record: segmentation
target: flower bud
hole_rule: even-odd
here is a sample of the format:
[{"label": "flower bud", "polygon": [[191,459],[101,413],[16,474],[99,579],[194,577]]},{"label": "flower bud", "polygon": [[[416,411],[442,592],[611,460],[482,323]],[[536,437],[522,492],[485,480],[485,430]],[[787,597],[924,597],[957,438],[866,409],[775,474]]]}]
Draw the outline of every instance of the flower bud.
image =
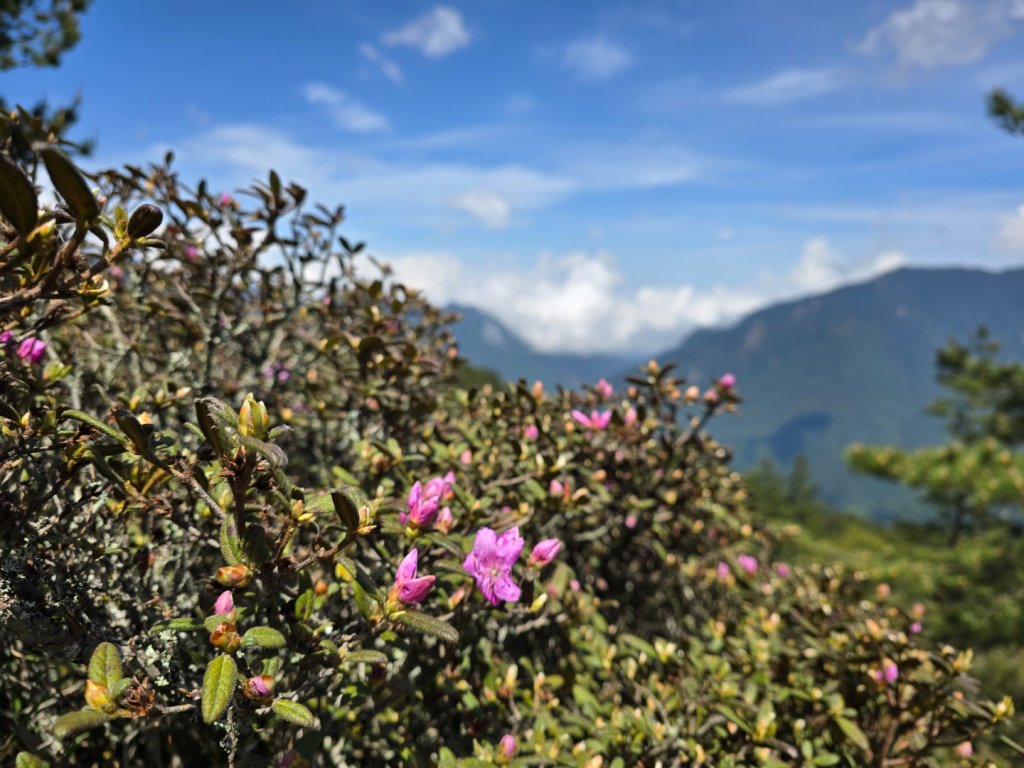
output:
[{"label": "flower bud", "polygon": [[267,700],[272,694],[274,689],[274,679],[269,675],[259,675],[248,678],[243,685],[243,694],[246,698],[257,701]]},{"label": "flower bud", "polygon": [[127,226],[127,233],[130,238],[134,239],[146,237],[156,230],[162,222],[163,214],[156,206],[147,203],[139,206],[130,216]]},{"label": "flower bud", "polygon": [[718,383],[721,388],[727,390],[734,388],[736,384],[736,376],[732,373],[725,373],[719,379]]},{"label": "flower bud", "polygon": [[85,700],[89,707],[99,711],[107,711],[113,703],[109,690],[106,686],[91,679],[87,679],[85,689]]},{"label": "flower bud", "polygon": [[691,403],[696,402],[700,395],[700,388],[696,385],[692,385],[687,388],[684,394],[684,398],[686,402]]},{"label": "flower bud", "polygon": [[[214,578],[222,586],[231,588],[242,587],[246,586],[252,582],[254,574],[252,570],[247,566],[243,564],[237,564],[222,567],[218,569]],[[224,594],[230,595],[230,593],[226,592]]]},{"label": "flower bud", "polygon": [[510,734],[505,734],[499,742],[498,749],[498,758],[503,762],[509,761],[517,753],[517,743],[515,737]]},{"label": "flower bud", "polygon": [[541,568],[553,561],[560,551],[562,547],[562,542],[557,538],[550,538],[538,542],[533,549],[529,557],[528,564],[532,567]]},{"label": "flower bud", "polygon": [[214,613],[217,615],[226,615],[232,613],[234,609],[234,605],[232,593],[229,591],[225,591],[216,599],[214,606]]},{"label": "flower bud", "polygon": [[235,624],[228,622],[221,622],[213,631],[210,636],[210,640],[211,644],[229,654],[234,653],[241,645],[242,640],[241,636],[237,633]]},{"label": "flower bud", "polygon": [[239,412],[239,424],[240,430],[243,435],[251,436],[261,440],[266,438],[269,428],[269,418],[265,404],[261,401],[256,401],[253,395],[249,392]]}]

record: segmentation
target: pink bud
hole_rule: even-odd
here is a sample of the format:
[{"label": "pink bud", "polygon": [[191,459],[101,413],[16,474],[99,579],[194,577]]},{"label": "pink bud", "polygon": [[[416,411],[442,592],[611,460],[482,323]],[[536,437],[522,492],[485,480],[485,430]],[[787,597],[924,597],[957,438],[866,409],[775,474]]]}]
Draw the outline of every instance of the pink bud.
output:
[{"label": "pink bud", "polygon": [[775,570],[778,575],[782,578],[788,578],[791,574],[791,570],[788,564],[779,562],[775,566]]},{"label": "pink bud", "polygon": [[631,530],[635,529],[638,523],[637,517],[633,514],[630,514],[625,517],[624,524],[627,529]]},{"label": "pink bud", "polygon": [[757,571],[759,566],[758,561],[755,557],[745,554],[744,554],[737,557],[737,562],[742,569],[748,574],[753,574]]},{"label": "pink bud", "polygon": [[22,341],[17,351],[19,357],[32,363],[39,363],[42,359],[45,353],[47,345],[45,341],[32,337],[28,337]]},{"label": "pink bud", "polygon": [[554,560],[562,548],[562,542],[557,538],[551,538],[540,541],[536,544],[531,553],[528,561],[529,565],[540,568],[545,566]]},{"label": "pink bud", "polygon": [[214,613],[217,615],[223,615],[228,614],[234,610],[234,605],[232,593],[230,591],[224,590],[220,595],[215,602],[214,607]]},{"label": "pink bud", "polygon": [[570,589],[574,592],[579,592],[581,588],[581,585],[579,581],[575,579],[570,581]]},{"label": "pink bud", "polygon": [[550,483],[549,487],[549,491],[550,495],[555,496],[560,496],[563,494],[564,488],[563,484],[557,479],[553,479]]},{"label": "pink bud", "polygon": [[452,529],[454,522],[453,515],[450,507],[445,507],[440,510],[434,523],[434,527],[435,529],[447,534]]},{"label": "pink bud", "polygon": [[731,572],[731,570],[728,564],[724,562],[719,562],[716,570],[718,577],[723,579],[729,576]]},{"label": "pink bud", "polygon": [[724,389],[732,389],[736,384],[736,376],[732,373],[725,373],[720,378],[718,382],[719,386]]},{"label": "pink bud", "polygon": [[969,741],[962,741],[955,749],[957,756],[967,758],[973,756],[973,744]]},{"label": "pink bud", "polygon": [[507,760],[511,758],[516,754],[517,748],[516,739],[510,734],[505,734],[501,739],[498,746],[498,751],[499,755]]},{"label": "pink bud", "polygon": [[259,675],[248,678],[243,687],[243,695],[250,699],[259,700],[268,698],[273,693],[274,682],[272,677],[268,675]]},{"label": "pink bud", "polygon": [[198,262],[200,254],[200,249],[196,246],[191,244],[186,247],[185,252],[186,258],[189,262],[194,263]]},{"label": "pink bud", "polygon": [[534,424],[529,424],[524,430],[523,435],[525,439],[532,440],[536,440],[539,435],[539,431],[538,427]]},{"label": "pink bud", "polygon": [[700,396],[700,388],[696,385],[692,385],[687,388],[684,394],[684,397],[687,402],[692,403],[696,401]]},{"label": "pink bud", "polygon": [[404,582],[398,589],[398,598],[401,602],[409,605],[416,604],[422,601],[430,591],[435,581],[435,576],[431,575],[427,575]]},{"label": "pink bud", "polygon": [[921,633],[923,627],[921,622],[916,621],[911,624],[909,629],[911,634],[917,634]]},{"label": "pink bud", "polygon": [[638,419],[638,414],[635,408],[630,407],[626,412],[624,416],[624,423],[627,427],[631,427],[635,425]]},{"label": "pink bud", "polygon": [[4,330],[0,335],[0,343],[5,345],[13,342],[14,338],[14,334],[10,331]]},{"label": "pink bud", "polygon": [[876,669],[873,674],[874,679],[879,683],[893,684],[898,678],[899,673],[898,666],[893,662],[887,661],[881,669]]},{"label": "pink bud", "polygon": [[219,203],[223,206],[229,206],[233,204],[233,200],[231,195],[225,192],[219,196]]},{"label": "pink bud", "polygon": [[611,398],[614,393],[614,387],[602,377],[595,386],[595,389],[602,399],[606,400]]},{"label": "pink bud", "polygon": [[709,389],[704,392],[703,398],[704,402],[708,405],[714,405],[718,403],[720,399],[718,392],[714,389]]},{"label": "pink bud", "polygon": [[473,457],[472,453],[469,449],[465,449],[460,455],[460,462],[464,465],[468,465],[472,463]]}]

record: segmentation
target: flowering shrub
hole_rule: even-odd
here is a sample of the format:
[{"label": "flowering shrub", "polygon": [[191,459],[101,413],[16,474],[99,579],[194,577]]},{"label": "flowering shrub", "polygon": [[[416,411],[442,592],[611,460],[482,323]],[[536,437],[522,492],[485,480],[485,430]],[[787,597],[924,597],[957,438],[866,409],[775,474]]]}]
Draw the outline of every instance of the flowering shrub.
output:
[{"label": "flowering shrub", "polygon": [[166,162],[85,178],[58,148],[34,149],[62,202],[40,211],[30,164],[0,161],[0,331],[0,526],[0,734],[0,755],[22,766],[202,763],[212,765],[869,765],[976,764],[970,744],[1013,712],[1011,703],[981,700],[966,677],[971,654],[917,643],[913,613],[872,596],[861,576],[830,568],[803,570],[775,561],[775,537],[752,522],[742,481],[706,430],[710,418],[739,404],[736,378],[726,374],[701,393],[653,362],[618,396],[607,381],[581,394],[526,386],[461,388],[454,383],[460,361],[443,314],[381,269],[368,280],[354,268],[362,247],[339,234],[344,211],[305,206],[305,191],[274,175],[237,195],[184,186]]}]

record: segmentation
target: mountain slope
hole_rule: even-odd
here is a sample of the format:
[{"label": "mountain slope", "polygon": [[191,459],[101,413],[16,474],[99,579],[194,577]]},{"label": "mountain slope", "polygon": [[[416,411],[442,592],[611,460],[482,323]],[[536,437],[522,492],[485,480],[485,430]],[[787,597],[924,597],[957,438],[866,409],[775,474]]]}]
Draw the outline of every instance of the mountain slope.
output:
[{"label": "mountain slope", "polygon": [[473,365],[495,371],[502,379],[515,381],[521,378],[529,382],[540,380],[549,386],[562,385],[568,387],[576,387],[582,384],[592,384],[602,377],[607,377],[627,366],[630,361],[625,357],[609,355],[552,354],[534,351],[529,345],[492,316],[475,308],[453,305],[445,309],[461,314],[461,319],[452,326],[462,356]]},{"label": "mountain slope", "polygon": [[903,269],[862,284],[845,287],[827,294],[777,305],[752,314],[729,329],[697,331],[680,345],[656,357],[679,364],[679,372],[699,384],[730,369],[738,376],[740,393],[747,398],[738,415],[715,420],[714,434],[734,448],[737,466],[744,469],[766,456],[785,467],[799,453],[809,457],[813,476],[827,500],[880,520],[922,511],[912,496],[881,482],[853,475],[843,463],[843,449],[852,442],[889,443],[908,448],[943,440],[940,422],[922,411],[938,394],[934,365],[935,351],[952,337],[963,341],[981,324],[987,325],[1008,358],[1024,359],[1024,268],[999,273],[962,269]]}]

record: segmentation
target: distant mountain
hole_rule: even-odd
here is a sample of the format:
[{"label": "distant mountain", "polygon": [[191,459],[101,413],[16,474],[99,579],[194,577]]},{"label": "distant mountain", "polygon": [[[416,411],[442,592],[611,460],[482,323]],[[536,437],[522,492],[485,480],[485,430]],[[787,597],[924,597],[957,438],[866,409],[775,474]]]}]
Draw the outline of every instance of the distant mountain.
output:
[{"label": "distant mountain", "polygon": [[521,378],[530,382],[541,380],[548,386],[562,385],[568,387],[576,387],[582,384],[592,384],[602,377],[610,377],[633,362],[625,356],[602,355],[554,354],[534,351],[528,344],[497,320],[485,312],[469,307],[453,305],[445,308],[461,315],[461,320],[454,324],[453,329],[462,356],[475,366],[490,369],[506,380],[515,381]]},{"label": "distant mountain", "polygon": [[747,468],[766,456],[785,468],[800,453],[808,457],[814,478],[826,500],[879,520],[918,515],[923,509],[915,497],[887,483],[855,475],[844,466],[843,451],[852,442],[890,444],[909,448],[944,440],[940,421],[922,411],[939,393],[934,364],[936,350],[954,337],[963,341],[981,324],[988,326],[1007,358],[1024,359],[1024,268],[997,273],[965,269],[901,269],[863,284],[848,286],[823,295],[784,303],[753,313],[731,328],[697,331],[677,347],[656,356],[661,361],[678,363],[678,372],[701,385],[728,370],[736,374],[744,401],[737,415],[717,418],[712,430],[717,438],[733,447],[737,467]]},{"label": "distant mountain", "polygon": [[[850,473],[843,460],[844,449],[853,442],[889,444],[907,448],[943,441],[942,423],[923,410],[941,392],[935,381],[935,352],[952,338],[964,341],[980,325],[987,325],[1007,358],[1024,359],[1024,268],[995,273],[980,270],[950,269],[904,269],[818,296],[778,304],[752,314],[730,328],[698,330],[677,346],[653,357],[679,365],[677,372],[702,387],[728,370],[736,374],[744,402],[737,415],[723,415],[711,425],[714,436],[733,448],[737,468],[748,469],[766,457],[786,469],[798,454],[808,457],[813,477],[827,501],[876,520],[917,517],[926,511],[916,496],[894,485]],[[594,382],[601,377],[620,381],[642,362],[611,356],[539,354],[485,312],[462,307],[463,320],[454,328],[462,353],[474,364],[493,369],[504,379],[536,379],[571,386]]]}]

